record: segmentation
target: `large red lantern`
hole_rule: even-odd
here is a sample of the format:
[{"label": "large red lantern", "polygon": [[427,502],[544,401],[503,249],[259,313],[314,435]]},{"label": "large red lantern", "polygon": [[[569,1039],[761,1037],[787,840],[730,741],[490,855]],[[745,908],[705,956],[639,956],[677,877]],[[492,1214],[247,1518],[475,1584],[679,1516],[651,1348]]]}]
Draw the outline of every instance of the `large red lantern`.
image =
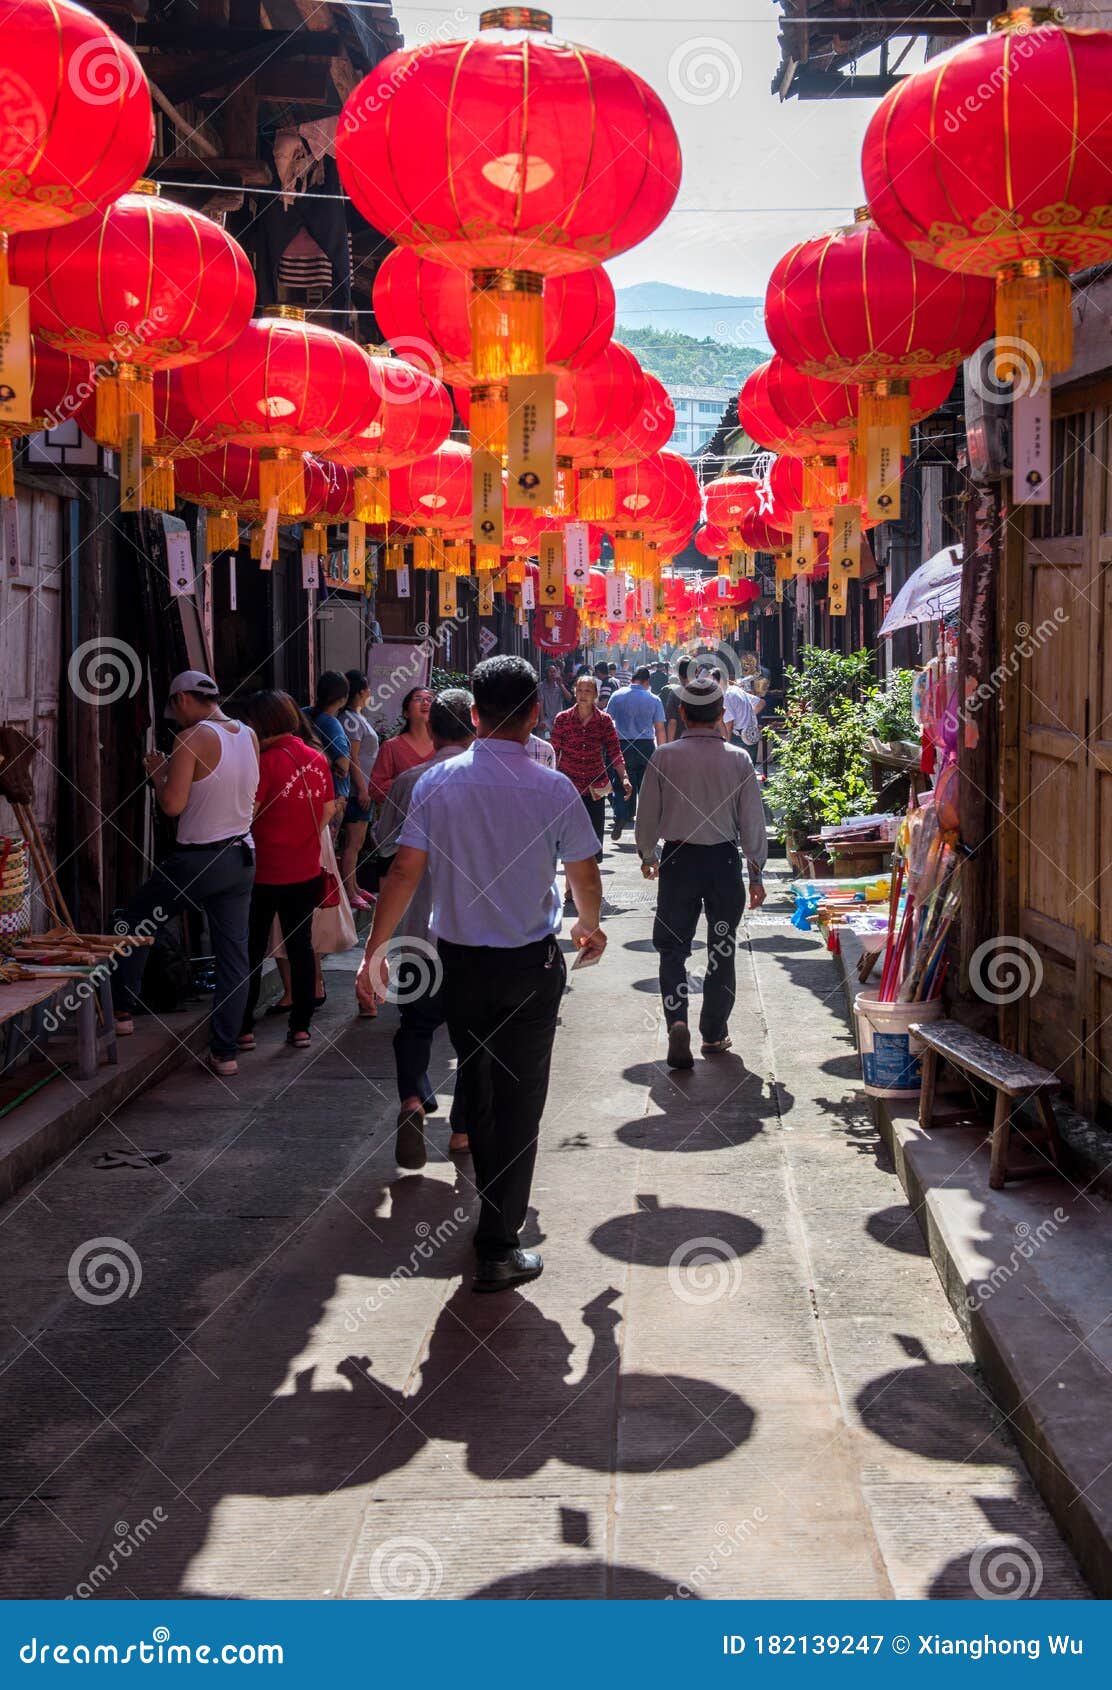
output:
[{"label": "large red lantern", "polygon": [[452,424],[452,403],[447,391],[437,379],[403,358],[371,357],[371,386],[378,406],[360,432],[336,443],[331,450],[331,458],[355,470],[354,503],[356,518],[376,525],[390,521],[389,471],[430,455],[447,440]]},{"label": "large red lantern", "polygon": [[599,462],[600,451],[612,452],[614,442],[619,448],[618,462],[632,462],[648,454],[651,447],[622,456],[620,447],[628,447],[629,438],[659,436],[661,430],[643,427],[646,416],[651,422],[653,409],[646,376],[634,354],[613,340],[600,356],[578,370],[567,372],[558,379],[556,390],[556,443],[558,459],[563,456],[580,470],[578,514],[585,520],[606,522],[614,517],[613,462]]},{"label": "large red lantern", "polygon": [[757,510],[744,517],[741,526],[741,539],[745,548],[753,551],[773,554],[790,549],[792,539],[790,528],[784,528],[778,518],[790,523],[790,513],[774,510],[769,516]]},{"label": "large red lantern", "polygon": [[155,141],[150,91],[136,54],[110,29],[88,11],[65,0],[0,0],[0,36],[6,47],[0,83],[0,318],[8,316],[4,298],[7,236],[54,228],[94,215],[143,176]]},{"label": "large red lantern", "polygon": [[248,259],[238,243],[210,218],[159,196],[156,184],[144,183],[93,218],[40,233],[20,236],[11,247],[12,279],[31,288],[31,323],[37,335],[63,352],[109,361],[112,369],[98,372],[95,437],[119,449],[124,439],[126,415],[140,415],[144,445],[150,446],[154,435],[153,373],[193,364],[228,346],[244,330],[254,306],[255,286]]},{"label": "large red lantern", "polygon": [[677,452],[663,451],[651,455],[632,465],[619,468],[615,474],[615,522],[623,528],[641,529],[650,534],[665,533],[686,529],[689,535],[699,516],[701,497],[698,479],[690,463]]},{"label": "large red lantern", "polygon": [[914,257],[955,275],[996,280],[996,333],[1014,343],[1000,352],[1013,360],[1022,341],[1047,372],[1068,370],[1072,361],[1069,272],[1112,260],[1112,32],[1050,22],[1046,13],[1025,9],[1002,14],[992,25],[993,33],[969,40],[900,80],[877,108],[865,136],[861,163],[869,207],[880,229]]},{"label": "large red lantern", "polygon": [[322,326],[304,321],[302,312],[290,307],[275,307],[275,314],[252,319],[226,350],[182,371],[182,391],[190,408],[212,437],[251,448],[259,453],[263,505],[277,503],[280,515],[296,519],[305,510],[304,452],[329,457],[368,426],[380,408],[370,360],[359,344]]},{"label": "large red lantern", "polygon": [[804,375],[859,385],[858,419],[862,441],[871,429],[898,428],[903,453],[910,451],[910,379],[950,373],[991,333],[992,294],[989,284],[923,263],[859,212],[856,223],[797,245],[778,262],[768,284],[765,322],[774,347]]},{"label": "large red lantern", "polygon": [[429,42],[389,55],[348,97],[337,132],[336,153],[341,179],[359,210],[397,243],[472,271],[473,377],[480,381],[539,371],[544,363],[543,278],[595,265],[645,239],[663,220],[679,191],[680,153],[672,122],[661,100],[638,76],[595,50],[554,39],[549,14],[514,6],[482,13],[477,40]]},{"label": "large red lantern", "polygon": [[730,473],[708,482],[703,489],[707,523],[711,528],[721,530],[731,537],[739,534],[742,522],[746,516],[758,508],[760,484],[752,478]]},{"label": "large red lantern", "polygon": [[443,543],[446,536],[458,537],[470,522],[472,497],[471,456],[469,449],[449,440],[435,452],[390,472],[390,503],[392,513],[414,531],[414,566],[418,568],[440,568],[443,564]]},{"label": "large red lantern", "polygon": [[[375,275],[373,296],[376,319],[381,333],[400,354],[442,380],[467,384],[472,380],[470,320],[471,277],[467,269],[421,257],[409,247],[396,247],[383,262]],[[577,367],[597,356],[612,338],[615,318],[614,286],[601,266],[550,279],[544,291],[545,368]]]}]

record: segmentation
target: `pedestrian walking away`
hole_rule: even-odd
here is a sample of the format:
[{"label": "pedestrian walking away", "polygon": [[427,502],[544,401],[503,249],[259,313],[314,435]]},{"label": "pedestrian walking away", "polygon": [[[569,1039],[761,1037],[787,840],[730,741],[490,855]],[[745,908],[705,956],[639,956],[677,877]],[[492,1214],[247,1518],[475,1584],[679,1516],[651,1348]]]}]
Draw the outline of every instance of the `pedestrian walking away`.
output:
[{"label": "pedestrian walking away", "polygon": [[[251,828],[259,777],[259,747],[252,728],[229,719],[221,708],[219,689],[211,677],[199,671],[186,671],[173,678],[165,714],[180,730],[169,758],[155,751],[144,760],[161,810],[178,821],[176,846],[141,887],[124,915],[130,932],[142,921],[166,919],[185,908],[204,911],[214,958],[215,986],[208,1061],[214,1072],[225,1078],[237,1073],[236,1047],[248,991],[248,919],[255,868]],[[122,958],[112,986],[117,1033],[132,1034],[147,950],[138,946]]]},{"label": "pedestrian walking away", "polygon": [[645,774],[634,832],[644,877],[659,881],[653,944],[659,955],[659,980],[668,1035],[668,1066],[678,1069],[693,1066],[688,1018],[689,983],[686,969],[699,919],[705,913],[707,928],[707,957],[699,1024],[703,1055],[719,1054],[731,1048],[727,1024],[734,1004],[736,930],[746,905],[739,846],[747,861],[751,906],[758,909],[764,901],[763,868],[767,855],[767,833],[759,785],[748,753],[722,738],[723,696],[721,685],[709,679],[688,680],[681,710],[682,738],[655,751]]},{"label": "pedestrian walking away", "polygon": [[393,867],[381,891],[356,990],[386,996],[389,976],[388,948],[428,867],[448,1029],[461,1066],[470,1068],[467,1084],[471,1147],[481,1210],[476,1236],[475,1291],[500,1291],[536,1278],[544,1267],[539,1253],[521,1248],[556,1026],[567,971],[559,944],[560,904],[556,883],[557,863],[562,857],[579,916],[570,933],[581,962],[598,961],[607,941],[600,924],[601,882],[594,852],[596,837],[572,783],[531,759],[525,747],[540,712],[537,672],[521,658],[500,655],[478,664],[472,678],[477,739],[469,749],[425,773],[414,792]]},{"label": "pedestrian walking away", "polygon": [[237,1046],[241,1052],[255,1049],[254,1018],[259,996],[262,965],[268,951],[272,925],[277,916],[289,968],[290,994],[287,1041],[299,1049],[309,1047],[309,1028],[315,1006],[315,971],[312,935],[313,919],[323,891],[321,828],[333,803],[332,778],[326,756],[299,738],[300,714],[293,698],[280,691],[260,691],[248,697],[243,706],[243,717],[259,737],[260,773],[253,828],[257,857],[249,920],[250,981]]},{"label": "pedestrian walking away", "polygon": [[[428,865],[395,933],[396,989],[400,1021],[393,1040],[399,1100],[395,1153],[399,1167],[418,1170],[426,1164],[425,1118],[439,1107],[428,1073],[434,1035],[445,1020],[442,985],[428,965],[431,953],[432,877]],[[379,820],[379,854],[392,862],[418,781],[431,769],[465,751],[474,738],[473,697],[465,688],[444,689],[434,696],[428,719],[435,750],[430,763],[416,766],[395,777]],[[458,1065],[450,1119],[449,1152],[463,1154],[469,1149],[466,1100],[467,1066]],[[552,749],[543,741],[535,741],[546,753]],[[415,942],[410,950],[405,947],[406,938]]]},{"label": "pedestrian walking away", "polygon": [[650,689],[650,669],[643,665],[634,671],[630,681],[611,696],[606,707],[617,731],[620,752],[632,791],[629,797],[616,790],[614,797],[615,818],[610,838],[620,840],[624,828],[632,823],[645,768],[656,745],[665,743],[665,713],[663,703]]},{"label": "pedestrian walking away", "polygon": [[[593,676],[584,673],[576,682],[574,708],[561,712],[554,725],[551,744],[556,754],[558,771],[568,776],[577,791],[597,838],[597,861],[602,861],[605,822],[605,801],[611,790],[611,769],[615,770],[627,798],[632,791],[613,720],[598,707],[598,683]],[[570,885],[565,893],[565,907],[570,910],[572,899]]]}]

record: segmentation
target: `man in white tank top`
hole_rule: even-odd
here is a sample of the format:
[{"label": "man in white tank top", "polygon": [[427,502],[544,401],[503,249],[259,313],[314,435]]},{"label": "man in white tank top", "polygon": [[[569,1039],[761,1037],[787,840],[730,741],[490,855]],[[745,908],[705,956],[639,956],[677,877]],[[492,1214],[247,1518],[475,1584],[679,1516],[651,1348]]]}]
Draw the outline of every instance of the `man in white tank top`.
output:
[{"label": "man in white tank top", "polygon": [[[258,743],[252,729],[225,716],[215,681],[200,671],[186,671],[173,678],[166,714],[181,728],[169,759],[153,752],[145,761],[160,807],[168,815],[178,817],[177,845],[132,900],[125,917],[132,930],[142,921],[158,923],[186,908],[207,918],[216,975],[208,1063],[222,1078],[237,1073],[235,1054],[249,980],[248,925],[254,874],[254,850],[250,832],[259,777]],[[134,1032],[133,1014],[148,950],[137,947],[120,965],[112,986],[118,1033]]]}]

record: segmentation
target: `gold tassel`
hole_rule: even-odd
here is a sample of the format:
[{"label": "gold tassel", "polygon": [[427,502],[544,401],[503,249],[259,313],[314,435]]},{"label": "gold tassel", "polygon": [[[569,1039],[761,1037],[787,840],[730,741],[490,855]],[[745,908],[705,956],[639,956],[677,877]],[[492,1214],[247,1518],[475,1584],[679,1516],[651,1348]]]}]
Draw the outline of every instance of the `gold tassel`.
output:
[{"label": "gold tassel", "polygon": [[633,573],[635,578],[640,578],[644,557],[644,535],[639,532],[620,532],[612,536],[615,568]]},{"label": "gold tassel", "polygon": [[1072,285],[1068,273],[1052,260],[1035,259],[1002,266],[997,273],[996,302],[996,372],[997,380],[1022,382],[1024,393],[1039,389],[1043,376],[1068,371],[1073,361]]},{"label": "gold tassel", "polygon": [[729,577],[731,574],[731,558],[728,556],[719,556],[718,561],[717,574],[721,577]]},{"label": "gold tassel", "polygon": [[234,551],[238,549],[239,539],[239,524],[235,513],[228,510],[211,511],[206,512],[206,548],[210,556],[225,551]]},{"label": "gold tassel", "polygon": [[479,571],[497,571],[500,566],[500,551],[499,546],[480,544],[475,547],[475,554],[476,566]]},{"label": "gold tassel", "polygon": [[525,580],[525,565],[526,561],[524,557],[518,556],[510,559],[507,564],[506,571],[506,580],[509,585],[519,585]]},{"label": "gold tassel", "polygon": [[812,508],[820,509],[835,505],[839,502],[839,487],[836,457],[812,455],[804,459],[803,497],[806,504]]},{"label": "gold tassel", "polygon": [[96,439],[100,444],[120,450],[122,444],[119,381],[115,372],[118,366],[112,365],[99,378],[96,389],[96,400],[94,430]]},{"label": "gold tassel", "polygon": [[385,553],[385,569],[393,571],[399,571],[405,568],[405,543],[393,542],[386,546]]},{"label": "gold tassel", "polygon": [[277,449],[267,448],[259,452],[259,479],[260,491],[259,502],[264,510],[277,502],[280,517],[297,518],[303,515],[306,507],[304,464],[301,454],[288,448]]},{"label": "gold tassel", "polygon": [[12,441],[10,437],[0,435],[0,498],[10,499],[15,497],[14,468]]},{"label": "gold tassel", "polygon": [[900,430],[901,454],[907,456],[911,451],[910,430],[911,423],[910,382],[902,380],[881,380],[861,385],[858,417],[861,436],[867,437],[870,430],[892,428]]},{"label": "gold tassel", "polygon": [[509,376],[542,373],[545,367],[544,277],[528,271],[506,270],[477,270],[472,273],[471,319],[473,379],[478,383],[505,381]]},{"label": "gold tassel", "polygon": [[582,520],[602,522],[613,518],[616,510],[613,471],[606,469],[589,468],[580,470],[578,477],[578,515]]},{"label": "gold tassel", "polygon": [[95,437],[99,443],[118,451],[122,450],[128,416],[138,414],[141,419],[141,437],[144,448],[152,445],[156,436],[153,374],[131,363],[115,363],[105,366],[97,382],[96,397]]},{"label": "gold tassel", "polygon": [[412,541],[414,568],[438,571],[445,566],[443,538],[434,531],[430,530],[414,536]]},{"label": "gold tassel", "polygon": [[847,497],[844,502],[857,502],[865,496],[866,488],[866,460],[865,455],[854,442],[851,446],[848,455]]},{"label": "gold tassel", "polygon": [[569,520],[574,518],[576,510],[577,484],[576,471],[572,460],[565,456],[557,456],[554,483],[554,498],[552,504],[544,508],[541,514],[545,517],[560,520]]},{"label": "gold tassel", "polygon": [[382,526],[388,524],[390,519],[389,473],[385,468],[358,468],[354,475],[354,512],[356,520]]},{"label": "gold tassel", "polygon": [[144,460],[142,483],[142,491],[144,508],[173,513],[175,506],[175,480],[173,460],[164,456]]},{"label": "gold tassel", "polygon": [[468,540],[450,540],[445,543],[444,551],[445,559],[445,572],[458,577],[470,576],[471,569],[471,546]]},{"label": "gold tassel", "polygon": [[505,384],[485,384],[472,387],[469,428],[469,440],[472,451],[484,451],[503,458],[508,450],[508,389]]},{"label": "gold tassel", "polygon": [[250,530],[249,542],[250,558],[257,560],[262,559],[264,532],[263,523],[252,523]]},{"label": "gold tassel", "polygon": [[323,525],[314,523],[304,526],[302,547],[303,551],[314,553],[319,557],[325,557],[328,552],[328,528]]}]

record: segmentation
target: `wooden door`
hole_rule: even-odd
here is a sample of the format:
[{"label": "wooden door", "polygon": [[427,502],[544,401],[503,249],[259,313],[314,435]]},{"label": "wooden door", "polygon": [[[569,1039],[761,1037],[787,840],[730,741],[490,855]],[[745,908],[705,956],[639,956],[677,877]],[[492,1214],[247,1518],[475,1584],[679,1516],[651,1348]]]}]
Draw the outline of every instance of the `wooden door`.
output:
[{"label": "wooden door", "polygon": [[1022,1000],[1020,1028],[1026,1052],[1061,1075],[1078,1109],[1093,1117],[1112,1113],[1112,774],[1112,600],[1108,566],[1112,561],[1112,499],[1108,471],[1109,413],[1100,410],[1055,419],[1053,504],[1032,514],[1023,551],[1022,620],[1017,629],[1002,628],[1000,657],[1020,695],[1019,792],[1015,818],[1018,837],[1020,937],[1033,947],[1038,990]]},{"label": "wooden door", "polygon": [[[39,754],[35,764],[35,810],[52,861],[55,853],[58,793],[58,728],[61,673],[63,593],[62,503],[55,495],[17,488],[19,543],[17,559],[4,556],[0,565],[0,717],[38,741]],[[6,803],[0,799],[0,834],[18,834],[15,818]]]}]

